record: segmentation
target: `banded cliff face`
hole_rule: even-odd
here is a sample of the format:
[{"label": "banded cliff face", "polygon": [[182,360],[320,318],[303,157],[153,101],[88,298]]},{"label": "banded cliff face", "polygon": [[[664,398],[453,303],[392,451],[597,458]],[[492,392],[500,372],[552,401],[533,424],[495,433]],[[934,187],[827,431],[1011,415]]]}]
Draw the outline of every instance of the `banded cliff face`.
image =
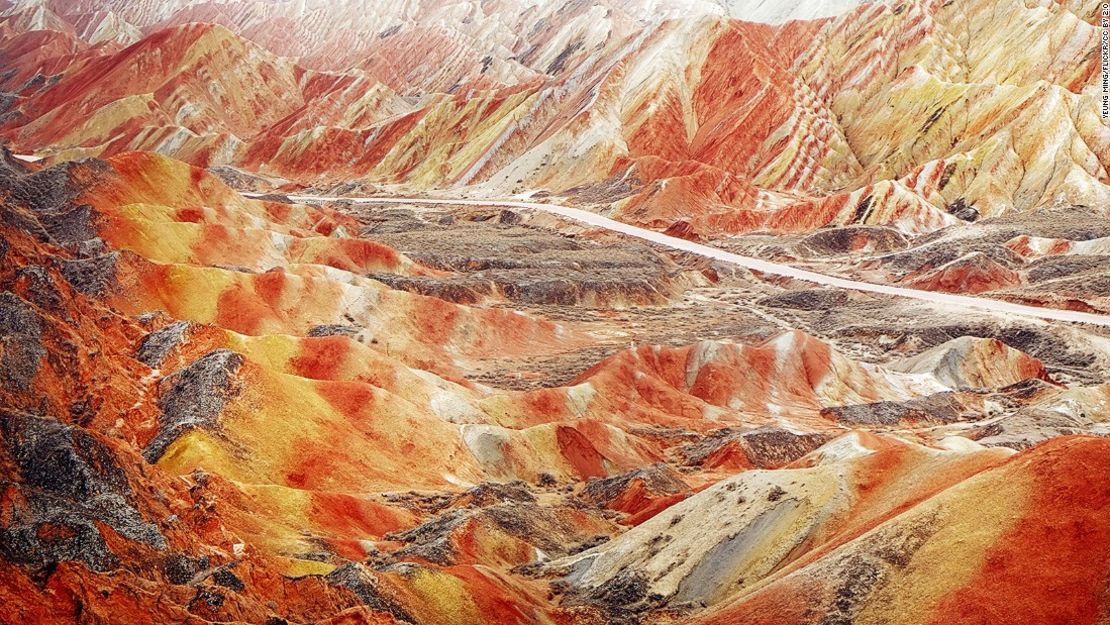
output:
[{"label": "banded cliff face", "polygon": [[[804,231],[831,224],[885,224],[915,234],[977,218],[1061,203],[1094,204],[1107,201],[1106,153],[1110,153],[1110,129],[1096,113],[1096,2],[1028,4],[1011,0],[931,1],[798,8],[819,18],[789,22],[758,4],[708,5],[598,3],[538,4],[341,3],[329,8],[279,2],[264,10],[257,3],[90,3],[87,7],[35,5],[55,22],[77,24],[98,7],[148,34],[125,50],[80,35],[78,26],[55,30],[50,54],[20,37],[20,4],[10,9],[4,56],[15,71],[2,86],[12,94],[2,131],[22,149],[50,147],[58,158],[154,149],[200,165],[231,165],[300,182],[338,182],[355,178],[419,188],[457,187],[497,196],[544,188],[588,204],[600,203],[623,219],[665,229],[680,221],[702,236],[755,230]],[[340,73],[320,72],[317,56],[339,63]],[[348,56],[312,49],[322,45],[343,46]],[[192,20],[221,23],[224,27],[177,26]]]}]

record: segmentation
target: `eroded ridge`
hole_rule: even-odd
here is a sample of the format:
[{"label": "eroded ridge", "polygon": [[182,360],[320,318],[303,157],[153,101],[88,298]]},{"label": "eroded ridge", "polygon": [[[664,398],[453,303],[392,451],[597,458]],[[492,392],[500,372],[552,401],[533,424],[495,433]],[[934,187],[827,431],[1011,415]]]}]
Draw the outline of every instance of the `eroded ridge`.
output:
[{"label": "eroded ridge", "polygon": [[[2,499],[0,569],[3,618],[46,623],[93,619],[179,622],[420,623],[800,622],[909,618],[908,622],[950,622],[1006,613],[1008,621],[1095,623],[1106,615],[1107,503],[1106,387],[1077,380],[1060,345],[1100,344],[1099,334],[1040,322],[1016,334],[951,336],[953,320],[924,315],[895,343],[890,322],[831,332],[827,318],[891,304],[771,279],[530,214],[479,206],[392,208],[247,199],[208,172],[150,153],[129,154],[44,168],[3,160],[0,326]],[[595,281],[559,282],[574,271],[595,271]],[[444,246],[439,241],[461,232],[468,245]],[[831,297],[841,312],[811,312]]]}]

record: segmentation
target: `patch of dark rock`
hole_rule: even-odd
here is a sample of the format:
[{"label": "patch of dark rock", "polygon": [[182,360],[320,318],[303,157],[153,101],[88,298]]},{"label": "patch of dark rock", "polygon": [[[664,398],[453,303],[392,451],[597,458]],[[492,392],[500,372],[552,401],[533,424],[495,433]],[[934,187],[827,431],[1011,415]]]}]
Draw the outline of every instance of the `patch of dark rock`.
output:
[{"label": "patch of dark rock", "polygon": [[364,197],[371,196],[379,192],[378,187],[368,182],[362,181],[358,182],[347,181],[330,185],[310,187],[304,190],[305,195],[340,197],[340,199],[327,204],[332,206],[343,205],[350,207],[356,205],[350,200],[341,198],[352,197]]},{"label": "patch of dark rock", "polygon": [[586,592],[581,598],[586,603],[592,604],[607,610],[612,614],[619,614],[623,612],[642,613],[656,606],[659,602],[651,602],[649,596],[649,581],[643,573],[625,569],[601,585]]},{"label": "patch of dark rock", "polygon": [[838,585],[831,609],[820,622],[820,625],[853,625],[860,610],[864,604],[866,599],[876,587],[880,586],[885,579],[885,570],[870,558],[861,556],[849,560],[838,578]]},{"label": "patch of dark rock", "polygon": [[998,390],[998,394],[1008,397],[1012,400],[1025,401],[1027,402],[1045,393],[1055,391],[1058,387],[1046,381],[1036,378],[1030,378],[1002,388]]},{"label": "patch of dark rock", "polygon": [[488,519],[502,531],[532,545],[536,546],[549,554],[559,556],[565,554],[567,543],[576,535],[576,529],[565,524],[555,511],[549,508],[527,503],[516,503],[493,506],[482,510],[481,515]]},{"label": "patch of dark rock", "polygon": [[41,367],[43,359],[47,356],[47,351],[42,342],[43,321],[33,306],[12,292],[2,292],[0,296],[0,388],[22,393],[29,389]]},{"label": "patch of dark rock", "polygon": [[1110,270],[1110,256],[1096,256],[1076,255],[1074,256],[1057,256],[1044,258],[1033,263],[1027,274],[1028,280],[1032,283],[1036,283],[1073,276],[1077,274],[1094,273],[1104,274]]},{"label": "patch of dark rock", "polygon": [[1084,414],[1069,414],[1056,410],[1047,410],[1031,407],[1007,416],[977,431],[964,434],[987,447],[1004,447],[1021,451],[1052,438],[1085,434],[1093,422]]},{"label": "patch of dark rock", "polygon": [[254,198],[260,201],[277,203],[288,204],[294,203],[292,199],[287,195],[283,194],[270,193],[261,195]]},{"label": "patch of dark rock", "polygon": [[163,562],[162,567],[163,572],[169,582],[176,585],[184,585],[189,583],[197,574],[201,569],[198,563],[192,558],[183,554],[176,553],[167,556]]},{"label": "patch of dark rock", "polygon": [[190,601],[188,605],[188,610],[192,612],[202,605],[212,609],[217,609],[223,606],[226,598],[222,593],[205,588],[198,588],[195,595]]},{"label": "patch of dark rock", "polygon": [[1101,312],[1083,303],[1083,297],[1101,297],[1110,294],[1110,276],[1100,272],[1093,272],[1086,275],[1081,275],[1044,281],[1031,286],[1029,291],[1057,296],[1071,297],[1074,304],[1084,306],[1078,310],[1086,310],[1090,312]]},{"label": "patch of dark rock", "polygon": [[329,584],[351,591],[363,604],[372,609],[390,614],[395,618],[403,622],[416,623],[415,619],[397,602],[392,598],[380,591],[377,579],[366,567],[356,563],[348,563],[338,568],[324,577]]},{"label": "patch of dark rock", "polygon": [[456,216],[452,213],[446,212],[430,212],[424,215],[428,223],[440,226],[450,226],[455,224],[457,220]]},{"label": "patch of dark rock", "polygon": [[[906,272],[925,272],[942,266],[964,257],[972,250],[964,240],[942,240],[931,244],[919,246],[905,251],[880,257],[876,259],[881,263]],[[1026,261],[1011,249],[1000,244],[985,244],[981,242],[972,249],[979,254],[977,258],[992,261],[1009,269],[1017,269],[1024,268]]]},{"label": "patch of dark rock", "polygon": [[581,497],[593,505],[603,506],[618,498],[635,483],[640,481],[649,492],[664,495],[681,493],[689,490],[689,485],[684,481],[679,473],[666,464],[656,464],[645,468],[637,469],[627,473],[606,478],[590,478],[582,492]]},{"label": "patch of dark rock", "polygon": [[853,225],[842,227],[836,227],[818,230],[802,239],[797,245],[798,251],[805,256],[818,256],[846,254],[857,251],[865,251],[869,253],[888,253],[908,247],[909,241],[904,234],[893,228],[881,226]]},{"label": "patch of dark rock", "polygon": [[410,208],[390,208],[377,206],[349,204],[343,207],[346,212],[354,213],[359,221],[375,232],[380,233],[391,232],[393,224],[402,226],[397,232],[407,232],[413,229],[428,228],[436,230],[442,229],[434,227],[434,223],[426,221],[419,216],[416,211]]},{"label": "patch of dark rock", "polygon": [[737,445],[755,467],[768,469],[781,467],[807,454],[830,440],[829,435],[813,433],[797,434],[784,429],[767,427],[751,430],[740,428],[727,428],[711,432],[704,440],[681,447],[687,463],[695,466],[703,464],[710,456],[728,445]]},{"label": "patch of dark rock", "polygon": [[961,197],[946,206],[946,211],[962,221],[969,222],[974,222],[979,220],[980,216],[978,209],[966,202],[966,199]]},{"label": "patch of dark rock", "polygon": [[[10,524],[0,525],[0,557],[9,562],[34,569],[41,569],[55,566],[60,562],[82,562],[92,571],[104,572],[117,569],[120,564],[119,558],[111,552],[97,525],[97,519],[82,510],[64,510],[70,504],[69,500],[36,493],[24,493],[23,497],[26,502],[22,519],[13,519]],[[0,482],[0,492],[17,487],[8,482]]]},{"label": "patch of dark rock", "polygon": [[36,212],[40,212],[65,207],[76,198],[80,191],[70,178],[70,164],[60,165],[36,172],[28,172],[22,164],[10,157],[10,152],[4,148],[6,158],[0,160],[0,186],[6,189],[14,202],[27,207]]},{"label": "patch of dark rock", "polygon": [[[0,114],[8,113],[14,108],[21,98],[16,94],[8,92],[0,92]],[[0,85],[3,85],[13,78],[18,71],[17,69],[11,69],[0,74]]]},{"label": "patch of dark rock", "polygon": [[45,210],[38,214],[38,219],[54,241],[62,246],[72,250],[80,243],[97,237],[97,229],[95,224],[96,214],[95,210],[91,205],[83,204],[82,205]]},{"label": "patch of dark rock", "polygon": [[[923,134],[927,133],[932,126],[938,121],[945,111],[947,107],[941,106],[932,112],[920,128],[920,132]],[[901,6],[902,10],[904,10],[905,6]],[[897,13],[901,13],[900,9]]]},{"label": "patch of dark rock", "polygon": [[71,421],[82,427],[87,427],[96,414],[96,410],[92,402],[97,400],[82,399],[72,402],[69,407],[68,411]]},{"label": "patch of dark rock", "polygon": [[335,336],[345,336],[351,338],[356,337],[363,328],[351,325],[328,324],[315,326],[308,331],[307,336],[315,338]]},{"label": "patch of dark rock", "polygon": [[644,183],[635,173],[625,170],[614,175],[607,179],[595,184],[571,188],[566,193],[582,202],[589,203],[609,204],[628,197],[634,194],[643,187]]},{"label": "patch of dark rock", "polygon": [[110,551],[100,528],[104,524],[124,538],[159,549],[165,549],[165,540],[155,525],[146,522],[130,502],[131,488],[115,454],[108,446],[86,430],[63,424],[52,418],[2,412],[0,416],[0,433],[3,437],[3,451],[13,460],[22,483],[0,482],[0,490],[17,490],[26,504],[21,513],[0,521],[0,556],[11,562],[37,568],[61,561],[81,561],[94,571],[112,570],[120,564],[117,556]]},{"label": "patch of dark rock", "polygon": [[957,162],[951,162],[946,165],[938,182],[938,191],[942,190],[947,186],[950,181],[952,176],[955,172],[957,166]]},{"label": "patch of dark rock", "polygon": [[804,289],[806,290],[788,291],[757,300],[756,304],[769,307],[814,311],[823,311],[846,305],[851,300],[847,292],[837,289]]},{"label": "patch of dark rock", "polygon": [[561,569],[555,572],[553,567],[546,562],[537,561],[519,565],[513,567],[510,572],[516,575],[530,579],[536,579],[546,577],[563,576],[567,574],[567,570]]},{"label": "patch of dark rock", "polygon": [[[567,305],[591,302],[601,303],[613,300],[655,303],[668,297],[672,274],[679,270],[671,262],[641,244],[600,245],[576,240],[550,231],[517,225],[491,223],[505,217],[497,212],[471,214],[490,217],[487,223],[464,222],[457,227],[466,236],[444,237],[441,228],[413,219],[406,222],[405,231],[387,232],[375,226],[374,238],[397,249],[421,264],[457,274],[449,277],[426,278],[386,275],[371,276],[393,287],[464,303],[471,303],[486,295],[498,293],[515,302],[537,305]],[[374,219],[386,219],[383,215],[375,214]]]},{"label": "patch of dark rock", "polygon": [[65,425],[52,418],[5,414],[0,427],[9,453],[14,458],[26,484],[78,500],[86,499],[105,492],[130,495],[130,488],[123,471],[117,464],[111,451],[102,443],[85,430]]},{"label": "patch of dark rock", "polygon": [[523,219],[519,213],[508,209],[500,210],[497,220],[499,224],[513,225],[522,223]]},{"label": "patch of dark rock", "polygon": [[136,354],[136,359],[152,368],[158,368],[169,354],[182,343],[186,336],[193,326],[191,321],[177,321],[145,336],[142,341]]},{"label": "patch of dark rock", "polygon": [[[296,553],[296,558],[302,560],[318,562],[328,562],[334,560],[337,555],[329,548],[312,551],[304,551]],[[311,543],[319,545],[324,542],[320,540],[310,540]]]},{"label": "patch of dark rock", "polygon": [[853,216],[851,220],[854,223],[859,223],[865,221],[873,202],[874,197],[872,195],[868,195],[861,200],[856,206]]},{"label": "patch of dark rock", "polygon": [[216,585],[239,592],[245,591],[245,585],[241,579],[231,571],[232,565],[226,565],[215,570],[212,574],[211,578]]},{"label": "patch of dark rock", "polygon": [[1110,237],[1110,226],[1107,222],[1103,209],[1087,206],[1073,205],[1060,207],[1049,207],[1032,212],[1026,211],[1016,211],[982,221],[981,224],[1009,228],[1007,239],[1022,234],[1038,237],[1079,241]]},{"label": "patch of dark rock", "polygon": [[888,426],[902,423],[928,423],[933,422],[948,423],[960,420],[968,416],[965,406],[959,401],[954,393],[944,392],[902,402],[884,401],[864,404],[832,407],[821,409],[821,417],[847,425]]},{"label": "patch of dark rock", "polygon": [[[47,76],[37,72],[36,74],[28,78],[16,89],[16,93],[23,93],[32,90],[39,90],[46,85],[47,80]],[[4,81],[10,80],[11,76]]]},{"label": "patch of dark rock", "polygon": [[411,277],[388,274],[373,274],[369,276],[396,289],[413,292],[458,303],[472,304],[480,301],[483,297],[497,293],[512,301],[523,304],[572,306],[581,303],[615,300],[652,303],[666,296],[665,276],[639,273],[632,266],[621,269],[596,267],[592,272],[571,263],[562,268],[554,265],[526,268],[519,260],[505,259],[470,259],[474,269],[466,275],[445,279]]},{"label": "patch of dark rock", "polygon": [[[265,178],[230,166],[217,166],[208,168],[209,173],[213,174],[230,187],[242,192],[263,192],[276,187],[283,181]],[[264,201],[284,203],[291,203],[288,197],[281,194],[271,193],[257,198]]]},{"label": "patch of dark rock", "polygon": [[[1076,379],[1088,384],[1103,383],[1104,377],[1093,367],[1097,360],[1095,355],[1089,351],[1076,346],[1045,328],[1021,323],[1008,324],[1004,326],[987,321],[974,320],[963,323],[955,322],[939,325],[907,325],[894,328],[884,327],[883,332],[895,330],[901,334],[900,343],[914,345],[914,349],[922,351],[962,336],[997,339],[1044,362],[1050,370],[1064,368]],[[873,326],[840,325],[832,330],[837,337],[874,337],[877,328]]]},{"label": "patch of dark rock", "polygon": [[46,268],[40,265],[26,265],[17,271],[15,277],[15,288],[30,302],[47,311],[54,313],[62,312],[62,298],[56,284]]},{"label": "patch of dark rock", "polygon": [[386,539],[404,542],[408,545],[394,552],[393,556],[399,560],[416,559],[443,566],[455,565],[457,555],[451,543],[452,533],[470,519],[474,515],[468,510],[451,510],[409,530],[387,534]]},{"label": "patch of dark rock", "polygon": [[0,223],[9,227],[13,231],[19,231],[39,242],[46,243],[50,241],[49,235],[34,216],[32,212],[23,207],[16,206],[0,198]]},{"label": "patch of dark rock", "polygon": [[1000,435],[1004,432],[1004,428],[1000,422],[997,421],[983,426],[977,427],[964,431],[961,435],[971,440],[977,441],[984,438]]},{"label": "patch of dark rock", "polygon": [[774,485],[768,494],[767,500],[773,502],[779,501],[782,497],[786,495],[787,493],[780,485]]},{"label": "patch of dark rock", "polygon": [[530,279],[524,278],[517,280],[498,280],[497,285],[502,294],[510,300],[524,304],[539,305],[573,305],[596,298],[603,300],[626,300],[647,303],[659,300],[663,296],[659,277],[653,277],[629,275],[601,278],[596,275],[585,275],[575,272],[564,278]]},{"label": "patch of dark rock", "polygon": [[[1094,355],[1083,351],[1078,351],[1061,338],[1038,328],[1006,326],[997,331],[993,336],[1008,345],[1040,359],[1047,361],[1054,361],[1070,366],[1081,368],[1086,367],[1093,363],[1095,359]],[[991,333],[985,331],[980,333],[967,332],[977,336],[991,337]]]},{"label": "patch of dark rock", "polygon": [[910,562],[913,556],[935,533],[938,527],[933,516],[915,519],[908,525],[895,525],[863,538],[858,550],[841,558],[834,573],[838,586],[829,610],[820,625],[853,625],[860,611],[874,591],[882,587],[893,571],[905,568]]},{"label": "patch of dark rock", "polygon": [[490,282],[481,280],[456,280],[406,276],[384,273],[372,273],[367,276],[382,283],[394,289],[423,295],[461,304],[476,304],[484,297],[492,294],[494,289]]},{"label": "patch of dark rock", "polygon": [[21,109],[11,109],[0,113],[0,125],[15,127],[21,125],[24,120],[26,120],[26,115]]},{"label": "patch of dark rock", "polygon": [[572,44],[567,45],[546,68],[545,73],[552,76],[562,72],[571,56],[583,46],[583,41],[577,41]]},{"label": "patch of dark rock", "polygon": [[656,441],[669,445],[686,442],[694,442],[700,439],[701,435],[697,432],[681,428],[676,428],[656,426],[635,426],[629,429],[629,433]]},{"label": "patch of dark rock", "polygon": [[537,547],[550,555],[557,556],[565,555],[569,547],[582,539],[576,527],[563,519],[558,510],[522,500],[518,501],[506,501],[482,508],[462,508],[449,510],[412,529],[387,535],[387,539],[406,543],[405,547],[393,553],[397,560],[416,559],[442,565],[455,564],[457,556],[452,543],[454,532],[469,522],[484,524]]},{"label": "patch of dark rock", "polygon": [[116,270],[119,259],[119,252],[114,252],[95,258],[63,261],[61,267],[62,276],[77,290],[87,295],[94,296],[101,296],[107,293],[116,286]]},{"label": "patch of dark rock", "polygon": [[453,505],[463,504],[469,507],[486,507],[506,502],[535,503],[536,499],[526,484],[522,481],[514,481],[509,483],[485,482],[469,489],[454,499]]},{"label": "patch of dark rock", "polygon": [[603,534],[599,534],[591,537],[588,539],[570,547],[567,550],[567,555],[572,555],[592,549],[610,541],[611,537]]},{"label": "patch of dark rock", "polygon": [[236,375],[244,360],[243,356],[226,349],[218,349],[202,357],[184,369],[162,379],[159,385],[159,403],[162,413],[159,419],[159,431],[144,450],[144,457],[153,464],[164,454],[169,445],[188,432],[197,429],[217,430],[218,420],[228,402],[239,394],[241,387]]},{"label": "patch of dark rock", "polygon": [[424,513],[436,513],[448,507],[455,499],[454,495],[442,493],[423,493],[410,491],[398,493],[383,493],[382,497],[390,503],[400,505],[406,508]]},{"label": "patch of dark rock", "polygon": [[[379,221],[360,230],[360,236],[369,238],[401,234],[417,231],[421,232],[428,231],[431,224],[415,218],[409,219],[396,219]],[[444,229],[436,227],[436,230],[442,231]],[[438,222],[433,225],[439,226]]]}]

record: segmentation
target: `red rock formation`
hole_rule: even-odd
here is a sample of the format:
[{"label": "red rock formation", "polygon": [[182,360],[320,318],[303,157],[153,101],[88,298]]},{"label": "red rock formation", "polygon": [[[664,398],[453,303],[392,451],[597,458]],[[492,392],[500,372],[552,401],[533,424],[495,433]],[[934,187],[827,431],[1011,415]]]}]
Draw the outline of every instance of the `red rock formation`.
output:
[{"label": "red rock formation", "polygon": [[[649,344],[623,346],[641,335],[581,321],[618,315],[602,305],[575,311],[539,297],[525,313],[491,273],[467,274],[486,288],[453,298],[463,270],[366,237],[367,213],[243,197],[205,168],[287,189],[350,183],[402,193],[452,189],[463,195],[502,196],[537,190],[693,241],[764,230],[790,240],[831,225],[887,226],[883,235],[822,229],[799,245],[836,254],[886,253],[937,229],[1069,203],[1107,204],[1110,136],[1097,114],[1096,2],[1021,3],[1010,0],[765,4],[743,1],[417,2],[199,2],[192,0],[0,0],[0,133],[16,152],[46,156],[45,166],[25,169],[3,151],[0,176],[0,622],[119,622],[604,624],[624,619],[692,623],[1104,623],[1108,614],[1107,443],[1079,432],[1105,433],[1108,388],[1062,386],[1092,362],[1068,353],[1061,374],[1000,340],[950,336],[958,321],[907,337],[871,323],[837,335],[808,308],[741,330],[762,312],[722,326],[751,339],[674,338],[668,289],[617,301],[654,320]],[[1097,310],[1069,270],[1097,265],[1107,238],[1080,228],[1041,236],[1007,233],[990,253],[936,252],[935,260],[885,276],[919,289],[1007,296]],[[1006,335],[1046,358],[1079,331],[1047,335],[1016,327]],[[673,285],[731,280],[712,266],[685,283],[688,266],[666,258],[655,267]],[[743,307],[782,285],[744,279]],[[608,287],[559,285],[577,303]],[[588,231],[583,239],[608,263],[609,239]],[[516,214],[496,218],[497,228],[538,228]],[[892,344],[914,356],[871,363]],[[471,232],[445,219],[439,237]],[[789,321],[811,331],[766,332]]]},{"label": "red rock formation", "polygon": [[[791,331],[751,345],[716,340],[681,348],[647,346],[618,352],[565,386],[526,392],[499,391],[461,380],[461,373],[491,352],[545,355],[587,339],[553,323],[502,309],[468,307],[390,289],[358,274],[370,269],[432,279],[443,276],[385,246],[350,237],[356,220],[333,210],[245,199],[204,171],[151,154],[133,153],[28,173],[5,164],[2,211],[4,239],[0,323],[4,326],[0,463],[6,476],[0,521],[7,545],[1,559],[3,618],[71,623],[78,615],[150,615],[163,620],[441,623],[459,617],[506,622],[605,622],[607,611],[626,606],[609,594],[605,540],[617,540],[647,570],[666,570],[692,580],[663,600],[719,602],[721,618],[756,614],[765,600],[789,605],[795,592],[829,586],[791,585],[814,570],[821,583],[853,579],[840,555],[876,532],[913,532],[905,518],[938,514],[931,502],[946,496],[959,502],[1025,488],[1033,474],[1016,460],[994,469],[1009,452],[949,441],[934,449],[858,432],[835,440],[825,407],[922,399],[950,389],[991,389],[1048,376],[1041,363],[996,341],[960,339],[888,368],[857,362],[809,335]],[[808,510],[841,510],[797,534],[764,529],[752,536],[783,564],[780,572],[749,566],[743,579],[764,580],[751,596],[715,563],[728,550],[687,513],[739,483],[780,485],[745,501],[773,507],[790,491],[790,477],[804,478]],[[521,575],[543,559],[596,557],[595,583],[572,577],[566,604],[550,598],[547,583]],[[1077,589],[1056,607],[1073,611],[1089,597],[1096,560],[1076,555],[1081,536],[1056,536],[1062,551],[1083,564],[1073,575]],[[662,527],[709,558],[701,569],[668,568],[671,551],[642,537]],[[1096,406],[1102,394],[1083,389],[1033,394],[1033,407]],[[978,522],[1005,532],[992,539],[1004,561],[1041,529]],[[1028,509],[1078,515],[1086,509],[1052,500]],[[969,573],[967,583],[944,593],[996,592]],[[1058,492],[1056,477],[1020,493]],[[957,597],[941,607],[978,619]],[[954,538],[938,537],[935,549],[951,551]],[[518,479],[516,486],[468,485]],[[1083,461],[1098,467],[1093,447]],[[970,553],[993,553],[985,542]],[[582,482],[561,494],[556,485]]]},{"label": "red rock formation", "polygon": [[[1001,617],[1012,623],[1040,623],[1044,622],[1095,623],[1108,609],[1100,576],[1105,571],[1106,549],[1097,542],[1107,527],[1097,516],[1108,504],[1108,493],[1095,477],[1108,459],[1105,441],[1090,438],[1057,441],[983,472],[921,504],[899,514],[819,560],[778,573],[772,582],[691,623],[807,623],[807,611],[815,609],[865,618],[887,616],[927,623],[962,622],[987,623]],[[974,541],[959,530],[978,526]],[[958,550],[963,557],[951,558],[952,550]],[[922,533],[924,527],[943,529]]]},{"label": "red rock formation", "polygon": [[956,293],[981,293],[1014,286],[1021,283],[1021,277],[1017,272],[1009,269],[983,254],[974,254],[953,261],[916,277],[909,278],[908,283],[915,288]]},{"label": "red rock formation", "polygon": [[[199,164],[234,164],[308,182],[367,178],[422,188],[476,185],[498,195],[545,187],[591,202],[601,197],[626,219],[665,229],[682,220],[701,236],[765,229],[802,232],[830,224],[887,224],[917,234],[967,219],[1047,206],[1061,199],[1090,204],[1107,199],[1105,132],[1093,119],[1094,99],[1082,91],[1095,80],[1093,8],[1011,6],[1009,0],[979,0],[967,10],[934,1],[870,4],[829,19],[766,24],[713,17],[721,8],[633,27],[647,8],[585,4],[520,12],[510,6],[457,4],[450,10],[419,2],[410,15],[399,9],[344,2],[304,20],[292,5],[262,13],[254,3],[205,4],[182,2],[160,9],[148,3],[54,7],[58,19],[84,32],[94,8],[110,5],[117,26],[130,19],[147,30],[147,39],[117,53],[112,47],[25,56],[27,43],[9,39],[20,75],[60,73],[61,79],[30,92],[0,129],[22,149],[62,148],[61,154],[110,154],[131,149],[157,149]],[[1028,17],[1008,23],[1021,34],[972,38],[953,48],[969,31],[1007,32],[996,20],[1011,10]],[[1046,160],[1045,140],[1073,155],[1061,166]],[[195,19],[223,24],[261,44],[244,41],[223,28],[180,26]],[[319,73],[306,66],[350,67],[363,58],[361,67],[343,75]],[[1016,42],[1034,40],[1057,42],[1037,51]],[[1003,56],[1017,69],[1007,74],[993,65]],[[617,196],[606,191],[615,176],[625,188]],[[369,14],[352,29],[347,11]],[[205,88],[218,75],[217,96]],[[293,55],[299,65],[270,53]]]}]

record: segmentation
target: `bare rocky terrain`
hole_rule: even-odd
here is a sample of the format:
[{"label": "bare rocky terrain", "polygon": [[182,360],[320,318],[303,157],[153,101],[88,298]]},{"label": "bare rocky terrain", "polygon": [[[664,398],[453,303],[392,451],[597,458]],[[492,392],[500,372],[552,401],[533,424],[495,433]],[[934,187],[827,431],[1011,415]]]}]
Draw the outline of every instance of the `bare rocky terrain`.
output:
[{"label": "bare rocky terrain", "polygon": [[570,0],[304,0],[0,0],[0,625],[953,625],[1110,625],[1110,133],[1098,97],[1101,0]]},{"label": "bare rocky terrain", "polygon": [[[566,383],[601,359],[631,344],[684,345],[703,340],[756,341],[793,327],[830,341],[847,353],[876,364],[907,357],[963,335],[995,339],[1040,358],[1061,381],[1091,384],[1110,374],[1110,358],[1103,353],[1110,329],[1078,324],[1056,324],[831,288],[771,277],[762,278],[748,270],[696,257],[527,211],[516,212],[497,208],[339,205],[363,222],[362,236],[393,246],[426,265],[452,272],[450,276],[409,279],[385,275],[374,276],[393,287],[467,303],[484,302],[528,311],[591,332],[598,344],[557,356],[490,365],[495,371],[478,373],[474,380],[508,388],[533,388]],[[1017,231],[1002,218],[974,225],[974,230],[945,232],[912,239],[890,230],[872,227],[831,228],[800,237],[750,235],[713,242],[717,247],[853,278],[874,278],[880,270],[916,271],[971,254],[1002,248],[990,240],[1013,240]],[[984,295],[1026,300],[1037,293],[1036,276],[1043,276],[1048,267],[1076,265],[1098,276],[1103,257],[1049,258],[1027,263],[1009,251],[1034,279],[1031,285]],[[1039,236],[1095,238],[1104,226],[1089,213],[1078,213],[1068,224],[1045,216]]]}]

